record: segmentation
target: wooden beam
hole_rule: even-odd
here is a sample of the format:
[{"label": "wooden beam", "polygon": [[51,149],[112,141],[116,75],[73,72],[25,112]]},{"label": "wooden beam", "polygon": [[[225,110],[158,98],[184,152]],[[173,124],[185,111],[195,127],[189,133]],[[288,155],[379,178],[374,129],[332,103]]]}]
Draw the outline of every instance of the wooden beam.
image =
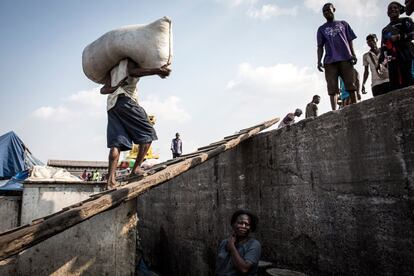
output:
[{"label": "wooden beam", "polygon": [[163,183],[216,156],[225,151],[235,147],[241,142],[255,135],[279,121],[277,118],[261,124],[247,132],[241,134],[233,139],[206,152],[202,152],[196,156],[185,159],[139,181],[134,182],[121,186],[114,190],[96,197],[93,197],[63,209],[58,212],[36,220],[29,224],[0,234],[0,260],[5,259],[33,246],[38,243],[92,217],[117,206],[136,197],[154,187]]}]

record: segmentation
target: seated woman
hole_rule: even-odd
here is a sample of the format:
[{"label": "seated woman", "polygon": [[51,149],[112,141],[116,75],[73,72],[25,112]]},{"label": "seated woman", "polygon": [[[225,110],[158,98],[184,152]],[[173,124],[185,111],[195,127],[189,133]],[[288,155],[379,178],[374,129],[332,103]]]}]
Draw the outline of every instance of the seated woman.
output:
[{"label": "seated woman", "polygon": [[414,24],[410,17],[399,17],[405,11],[404,7],[399,3],[394,1],[389,4],[388,7],[387,13],[390,19],[390,23],[382,30],[381,52],[377,66],[377,70],[386,57],[388,61],[389,79],[393,90],[409,86],[414,84],[413,71],[414,45],[411,41],[414,37]]},{"label": "seated woman", "polygon": [[257,275],[259,262],[261,254],[261,244],[256,239],[249,237],[250,231],[254,232],[258,222],[258,218],[250,212],[246,210],[238,210],[231,216],[231,224],[233,231],[229,238],[222,241],[219,246],[217,255],[215,275],[219,276],[224,275],[228,276],[233,275],[250,275],[252,276]]}]

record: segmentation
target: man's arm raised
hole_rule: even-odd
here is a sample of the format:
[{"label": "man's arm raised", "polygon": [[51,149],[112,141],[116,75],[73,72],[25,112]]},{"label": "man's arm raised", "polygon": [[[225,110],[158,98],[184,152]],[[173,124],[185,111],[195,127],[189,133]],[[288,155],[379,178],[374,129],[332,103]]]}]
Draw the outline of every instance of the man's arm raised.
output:
[{"label": "man's arm raised", "polygon": [[168,68],[168,64],[165,65],[160,68],[143,68],[139,67],[136,63],[129,59],[128,64],[128,74],[133,77],[140,77],[154,75],[158,75],[162,78],[169,76],[171,70],[172,69]]},{"label": "man's arm raised", "polygon": [[105,82],[104,86],[100,89],[100,93],[104,95],[113,93],[114,92],[121,86],[123,85],[126,80],[126,78],[121,81],[120,82],[117,86],[112,87],[111,84],[111,78],[109,73],[105,78]]}]

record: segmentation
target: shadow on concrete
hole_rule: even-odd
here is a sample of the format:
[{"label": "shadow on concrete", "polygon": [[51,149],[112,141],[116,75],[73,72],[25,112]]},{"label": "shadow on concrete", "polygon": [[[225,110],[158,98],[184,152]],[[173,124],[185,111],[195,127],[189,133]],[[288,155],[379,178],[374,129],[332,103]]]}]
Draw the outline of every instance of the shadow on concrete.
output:
[{"label": "shadow on concrete", "polygon": [[[135,273],[136,262],[135,258],[136,234],[136,204],[134,199],[126,203],[119,199],[127,194],[126,190],[120,189],[115,196],[111,196],[111,201],[116,204],[109,209],[77,224],[49,238],[40,238],[39,243],[11,258],[9,263],[5,262],[0,266],[0,275],[11,275],[7,272],[15,271],[19,275],[50,275],[54,274],[61,275],[130,275]],[[39,238],[38,233],[43,234],[56,224],[57,219],[52,216],[44,222],[39,224],[39,228],[33,234],[34,239]],[[79,210],[72,210],[66,222],[77,221],[86,215]]]}]

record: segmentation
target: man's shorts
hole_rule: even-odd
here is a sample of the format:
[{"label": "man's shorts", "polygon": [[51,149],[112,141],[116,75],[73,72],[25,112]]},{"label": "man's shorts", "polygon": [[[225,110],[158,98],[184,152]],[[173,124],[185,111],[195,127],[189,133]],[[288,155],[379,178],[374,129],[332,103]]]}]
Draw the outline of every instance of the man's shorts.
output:
[{"label": "man's shorts", "polygon": [[325,77],[327,85],[328,94],[332,96],[339,94],[338,79],[339,75],[343,79],[346,91],[356,91],[354,68],[351,61],[340,61],[324,65],[325,71]]},{"label": "man's shorts", "polygon": [[130,98],[121,94],[117,100],[116,105],[108,111],[107,140],[107,144],[108,148],[116,147],[123,151],[132,149],[132,142],[136,144],[145,144],[150,143],[155,140],[157,140],[157,136],[155,130],[149,121],[147,114],[143,108]]},{"label": "man's shorts", "polygon": [[372,92],[374,97],[385,94],[391,91],[392,89],[390,83],[391,82],[386,82],[379,84],[372,87]]}]

